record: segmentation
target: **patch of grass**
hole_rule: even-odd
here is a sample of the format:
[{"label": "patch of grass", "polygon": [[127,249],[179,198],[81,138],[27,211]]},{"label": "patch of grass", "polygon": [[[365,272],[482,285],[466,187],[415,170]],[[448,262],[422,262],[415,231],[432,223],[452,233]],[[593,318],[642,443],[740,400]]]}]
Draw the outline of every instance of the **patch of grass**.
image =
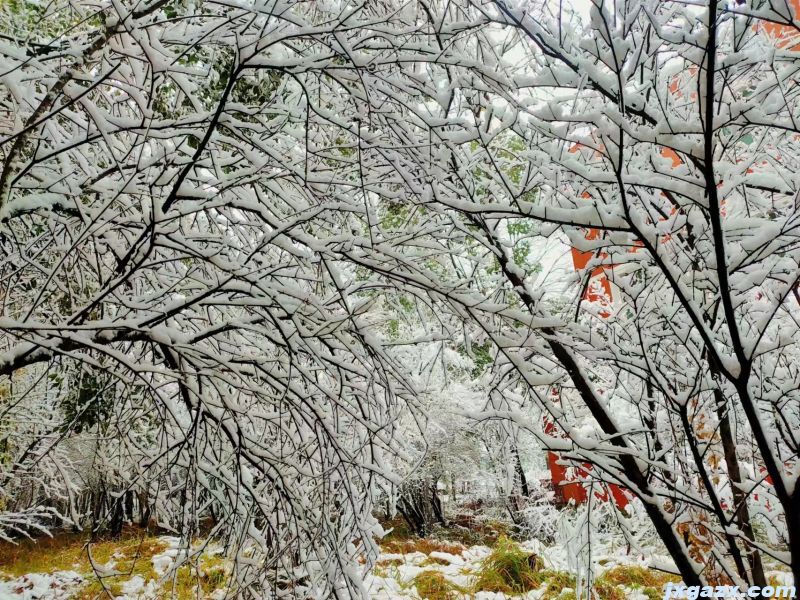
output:
[{"label": "patch of grass", "polygon": [[152,557],[164,551],[168,547],[165,543],[153,537],[144,537],[119,540],[109,540],[91,544],[91,554],[96,565],[101,566],[113,561],[114,565],[112,570],[121,574],[103,577],[102,581],[96,577],[87,556],[86,549],[82,550],[85,563],[79,571],[87,577],[88,583],[80,589],[74,597],[77,600],[88,600],[98,598],[107,598],[109,593],[114,596],[120,595],[122,591],[122,583],[138,575],[146,581],[159,578],[152,566]]},{"label": "patch of grass", "polygon": [[[62,532],[53,537],[43,537],[32,540],[21,540],[18,544],[0,543],[0,571],[11,577],[16,577],[29,573],[50,573],[61,570],[73,570],[84,576],[88,581],[70,597],[76,600],[96,600],[121,595],[123,583],[138,575],[146,582],[152,579],[158,581],[159,577],[153,569],[152,557],[166,550],[166,544],[145,530],[129,526],[119,538],[100,538],[92,541],[89,547],[94,564],[101,567],[113,562],[111,570],[120,574],[103,577],[102,581],[97,578],[91,566],[86,546],[90,539],[87,533]],[[188,565],[179,568],[175,576],[164,583],[162,589],[164,598],[174,597],[180,600],[198,597],[198,587],[202,595],[207,595],[226,584],[229,578],[225,568],[224,559],[218,556],[203,556],[200,560],[200,567]]]},{"label": "patch of grass", "polygon": [[397,566],[405,563],[404,559],[397,558],[392,558],[390,559],[383,559],[376,561],[375,565],[376,567]]},{"label": "patch of grass", "polygon": [[[403,586],[406,590],[412,584],[416,587],[420,597],[435,600],[446,600],[483,591],[504,593],[510,595],[523,594],[534,589],[542,589],[540,600],[576,600],[585,596],[576,590],[576,578],[567,572],[543,568],[543,563],[539,557],[522,549],[517,543],[505,536],[500,536],[494,545],[491,554],[485,558],[475,572],[465,567],[460,573],[475,576],[469,589],[463,589],[447,580],[440,571],[432,570],[423,571],[410,583]],[[640,591],[650,600],[661,600],[666,583],[677,583],[681,581],[680,576],[635,565],[620,565],[610,569],[594,580],[591,597],[595,600],[627,600],[632,589]],[[383,546],[402,553],[419,551],[427,554],[436,550],[458,555],[464,549],[428,538],[407,540],[392,540]],[[398,559],[387,559],[378,563],[374,574],[401,580],[396,566],[404,562]],[[446,560],[428,556],[420,566],[446,565]]]},{"label": "patch of grass", "polygon": [[465,548],[460,544],[446,542],[431,538],[416,538],[405,540],[390,540],[381,544],[382,550],[388,553],[396,553],[405,554],[415,552],[420,552],[425,554],[429,554],[435,551],[444,552],[456,555],[461,555]]},{"label": "patch of grass", "polygon": [[389,565],[385,566],[376,564],[371,571],[372,575],[377,577],[386,578],[391,577],[387,568],[389,566],[395,566],[393,565]]},{"label": "patch of grass", "polygon": [[449,565],[451,562],[442,558],[428,556],[424,561],[420,563],[420,566],[439,565]]},{"label": "patch of grass", "polygon": [[677,583],[681,581],[680,576],[639,566],[631,565],[621,565],[608,570],[600,577],[609,582],[620,585],[625,585],[629,587],[662,587],[669,583]]},{"label": "patch of grass", "polygon": [[[14,544],[7,542],[0,542],[0,569],[9,575],[15,577],[30,573],[50,573],[60,570],[74,570],[84,574],[92,573],[91,567],[85,546],[91,539],[87,532],[62,532],[53,537],[45,536],[32,540],[24,539]],[[91,552],[95,563],[104,564],[111,560],[118,560],[117,570],[124,570],[119,560],[112,558],[115,553],[120,552],[126,556],[141,545],[141,555],[149,557],[165,548],[164,544],[143,530],[134,527],[124,528],[120,538],[101,537],[91,543]]]},{"label": "patch of grass", "polygon": [[78,533],[68,533],[53,538],[49,537],[44,537],[33,540],[24,539],[15,544],[4,541],[0,543],[0,569],[9,576],[16,577],[32,572],[41,573],[47,573],[59,570],[76,570],[75,564],[80,562],[83,551],[86,535]]},{"label": "patch of grass", "polygon": [[214,591],[225,587],[231,584],[230,573],[223,558],[218,555],[213,556],[205,556],[202,558],[201,565],[200,579],[199,583],[204,595],[209,596]]},{"label": "patch of grass", "polygon": [[405,520],[399,517],[394,518],[394,519],[382,521],[381,524],[385,531],[390,529],[389,533],[384,536],[383,541],[388,542],[394,540],[407,540],[415,537]]},{"label": "patch of grass", "polygon": [[[481,545],[492,546],[501,536],[511,536],[509,524],[500,521],[478,517],[468,514],[458,514],[453,517],[446,526],[434,525],[430,537],[442,542],[456,543],[465,546]],[[414,541],[420,539],[411,530],[403,518],[397,517],[389,520],[382,520],[381,524],[385,530],[391,530],[382,540],[382,545],[386,546],[398,542]]]},{"label": "patch of grass", "polygon": [[201,584],[205,592],[209,593],[221,588],[228,581],[228,575],[223,566],[218,566],[220,567],[207,568],[203,571]]},{"label": "patch of grass", "polygon": [[483,560],[474,583],[474,591],[487,591],[517,594],[524,593],[538,587],[542,581],[539,575],[541,568],[541,560],[535,555],[522,550],[515,542],[504,536],[499,538],[490,555]]},{"label": "patch of grass", "polygon": [[445,540],[457,542],[466,546],[479,545],[492,546],[503,536],[509,537],[511,533],[508,524],[495,520],[479,518],[471,515],[461,514],[454,517],[450,522],[448,527],[437,527],[435,532],[437,537]]},{"label": "patch of grass", "polygon": [[407,590],[413,586],[413,581],[408,581],[403,578],[397,565],[387,565],[385,566],[378,566],[373,569],[373,574],[380,577],[393,579],[397,582],[400,589],[404,591]]},{"label": "patch of grass", "polygon": [[179,600],[189,600],[195,598],[209,597],[214,591],[225,586],[228,582],[229,578],[222,561],[217,557],[208,557],[201,559],[200,565],[185,565],[179,568],[165,583],[162,588],[166,594]]},{"label": "patch of grass", "polygon": [[[541,597],[541,600],[548,600],[552,598],[556,600],[579,600],[574,589],[562,589],[562,592],[558,594],[553,596],[549,596],[546,594]],[[583,600],[583,598],[579,599]]]},{"label": "patch of grass", "polygon": [[[599,600],[625,600],[628,595],[625,591],[623,587],[609,582],[600,577],[594,581],[592,590]],[[660,597],[664,597],[662,593]]]},{"label": "patch of grass", "polygon": [[568,573],[561,571],[546,569],[541,569],[536,575],[537,587],[541,585],[545,585],[545,590],[540,600],[575,600],[576,596],[575,592],[576,580],[574,576]]},{"label": "patch of grass", "polygon": [[649,600],[658,600],[663,597],[664,586],[668,583],[679,583],[681,580],[680,576],[655,570],[640,566],[628,565],[621,565],[604,572],[595,582],[594,589],[601,600],[624,600],[625,595],[617,586],[623,586],[633,589],[638,589],[647,596]]},{"label": "patch of grass", "polygon": [[452,600],[458,597],[459,594],[465,593],[465,590],[446,579],[444,575],[440,572],[431,570],[427,570],[420,573],[414,578],[413,583],[421,599],[428,600]]}]

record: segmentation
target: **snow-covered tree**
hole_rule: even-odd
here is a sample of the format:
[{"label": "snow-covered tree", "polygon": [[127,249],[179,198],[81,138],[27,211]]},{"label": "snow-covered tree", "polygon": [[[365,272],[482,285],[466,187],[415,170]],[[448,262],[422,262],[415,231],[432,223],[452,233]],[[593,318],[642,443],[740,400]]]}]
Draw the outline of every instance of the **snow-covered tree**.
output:
[{"label": "snow-covered tree", "polygon": [[[542,442],[568,459],[593,465],[590,477],[621,484],[639,499],[681,575],[689,585],[721,579],[763,585],[763,553],[786,564],[800,579],[800,492],[797,455],[798,278],[800,274],[796,242],[798,105],[796,32],[799,25],[785,0],[745,2],[594,1],[585,31],[567,5],[535,2],[471,2],[473,13],[461,21],[443,17],[434,41],[437,57],[425,66],[433,101],[412,106],[417,120],[430,126],[425,158],[413,147],[417,195],[406,199],[426,213],[425,227],[399,228],[390,245],[353,249],[347,256],[404,284],[429,290],[437,302],[481,326],[499,349],[499,377],[515,379],[526,400],[543,409],[566,437],[550,437],[524,410],[488,411],[483,417],[508,417],[538,434]],[[562,240],[564,251],[593,254],[565,292],[519,260],[517,228],[522,226],[534,236]],[[754,518],[773,531],[772,545],[755,534]],[[438,259],[419,257],[434,248]],[[477,24],[467,34],[463,22]]]},{"label": "snow-covered tree", "polygon": [[[387,324],[372,311],[388,298],[417,307],[423,328],[408,339],[426,345],[446,335],[452,348],[488,347],[497,378],[480,419],[508,419],[566,459],[592,465],[589,478],[623,485],[638,499],[687,585],[720,579],[763,584],[762,554],[786,563],[800,580],[800,495],[798,459],[798,252],[796,243],[798,107],[796,21],[787,0],[716,1],[592,0],[587,28],[562,1],[467,0],[347,3],[346,1],[90,2],[9,3],[0,47],[3,120],[0,124],[0,277],[2,298],[0,376],[68,374],[95,382],[47,401],[64,415],[68,431],[124,413],[118,438],[136,468],[129,484],[142,484],[170,525],[190,534],[199,516],[214,513],[218,526],[239,553],[240,584],[344,596],[358,591],[355,556],[374,549],[369,511],[376,486],[388,479],[399,409],[414,390],[404,355],[386,341]],[[592,253],[587,265],[565,282],[530,255],[547,248],[549,253]],[[106,406],[107,389],[118,390],[129,413]],[[756,536],[755,519],[770,525],[771,544]],[[542,414],[565,435],[557,438],[543,431]]]},{"label": "snow-covered tree", "polygon": [[374,555],[377,526],[369,511],[377,486],[389,480],[386,458],[395,452],[394,421],[410,388],[365,315],[380,290],[379,279],[343,260],[338,248],[364,243],[376,202],[396,199],[403,182],[385,183],[393,161],[362,150],[361,141],[379,136],[382,122],[392,123],[372,91],[398,60],[395,49],[420,26],[402,5],[378,2],[355,8],[344,2],[91,2],[5,3],[0,57],[2,173],[0,177],[0,328],[0,375],[10,382],[24,374],[30,381],[4,395],[4,416],[24,414],[33,393],[44,394],[51,411],[36,440],[13,423],[3,430],[10,458],[2,464],[8,486],[76,436],[89,436],[114,466],[114,494],[143,489],[153,519],[191,539],[201,518],[214,518],[211,535],[225,541],[237,565],[239,593],[277,591],[349,597],[360,590],[357,558]]}]

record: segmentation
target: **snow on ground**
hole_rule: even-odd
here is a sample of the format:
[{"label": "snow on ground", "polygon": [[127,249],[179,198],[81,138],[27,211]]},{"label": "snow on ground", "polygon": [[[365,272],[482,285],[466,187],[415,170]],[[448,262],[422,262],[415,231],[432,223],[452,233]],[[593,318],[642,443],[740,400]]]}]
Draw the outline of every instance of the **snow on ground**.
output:
[{"label": "snow on ground", "polygon": [[[56,571],[52,573],[31,573],[4,581],[0,580],[0,600],[66,600],[73,597],[91,578],[74,571]],[[116,600],[154,600],[161,597],[158,580],[152,578],[147,580],[140,575],[135,575],[121,584],[121,594]],[[168,546],[164,551],[152,557],[153,570],[160,576],[167,572],[175,561],[186,550],[180,548],[180,539],[172,536],[163,536],[158,539]],[[104,572],[113,570],[114,560],[102,566]]]},{"label": "snow on ground", "polygon": [[[115,600],[154,600],[162,596],[158,581],[152,578],[147,580],[140,575],[135,575],[129,580],[121,584],[122,595]],[[157,539],[167,545],[165,550],[152,556],[151,560],[154,572],[160,577],[167,573],[178,557],[185,557],[186,549],[180,547],[181,543],[180,538],[172,536],[161,536]]]},{"label": "snow on ground", "polygon": [[67,599],[82,586],[85,580],[80,574],[74,571],[58,571],[49,574],[37,573],[31,573],[5,581],[0,581],[0,599],[14,598],[24,600],[56,600]]},{"label": "snow on ground", "polygon": [[186,555],[186,550],[180,548],[180,538],[172,536],[162,536],[157,539],[167,545],[167,548],[161,553],[154,555],[152,558],[153,569],[159,576],[163,576],[167,572],[178,557],[184,558]]},{"label": "snow on ground", "polygon": [[[438,571],[449,581],[459,587],[469,588],[473,574],[479,570],[481,562],[491,553],[491,549],[485,546],[466,547],[460,555],[436,551],[426,554],[417,551],[405,554],[393,553],[380,553],[377,562],[378,568],[365,577],[365,587],[369,590],[371,599],[380,600],[420,599],[413,584],[415,576],[425,571]],[[507,598],[503,593],[479,592],[473,596],[477,600],[499,600]],[[544,591],[535,590],[526,595],[514,597],[536,600]]]},{"label": "snow on ground", "polygon": [[[482,561],[491,553],[491,549],[485,546],[464,547],[460,555],[444,551],[396,553],[381,553],[378,558],[377,568],[365,578],[365,586],[374,600],[385,600],[420,599],[414,586],[414,577],[425,571],[435,571],[441,573],[448,581],[462,588],[469,588],[474,573],[479,570]],[[10,599],[35,600],[65,600],[73,596],[90,578],[73,571],[58,571],[51,574],[33,573],[6,581],[0,581],[0,600]],[[120,584],[121,595],[116,600],[153,600],[159,597],[160,583],[156,578],[147,579],[140,575],[135,575]],[[151,558],[153,569],[159,578],[169,571],[175,561],[185,553],[178,537],[163,536],[158,539],[166,545],[165,549]],[[544,559],[546,568],[566,569],[565,553],[558,547],[547,548],[535,540],[519,544],[524,550],[535,553]],[[508,597],[501,593],[479,592],[472,597],[478,600],[502,600]],[[543,590],[534,590],[525,595],[514,597],[528,600],[536,600],[543,594]]]},{"label": "snow on ground", "polygon": [[[480,545],[465,547],[458,553],[458,545],[449,544],[451,552],[433,550],[427,554],[419,551],[399,552],[383,552],[379,555],[374,569],[365,577],[364,584],[372,600],[419,600],[420,596],[415,586],[415,578],[422,573],[433,571],[442,575],[447,581],[463,590],[469,589],[481,568],[481,564],[493,551],[488,547]],[[5,581],[0,581],[0,600],[64,600],[73,597],[91,578],[74,571],[57,571],[51,574],[31,573]],[[122,592],[115,600],[155,600],[161,596],[161,579],[178,560],[184,557],[186,550],[178,537],[164,536],[158,538],[167,548],[151,557],[153,570],[157,577],[147,578],[138,574],[121,583],[118,588]],[[542,560],[544,569],[572,572],[569,548],[562,545],[546,546],[535,539],[518,544],[522,550],[535,554]],[[631,566],[646,567],[661,557],[629,555],[625,548],[603,548],[594,559],[596,576],[617,566]],[[512,596],[497,592],[479,591],[468,597],[477,600],[539,600],[545,593],[545,585],[525,594]],[[791,575],[780,571],[769,571],[770,576],[786,585],[791,585]],[[646,596],[639,590],[625,588],[627,600],[646,600]],[[213,547],[208,549],[208,554],[218,554],[221,549]]]},{"label": "snow on ground", "polygon": [[[461,554],[438,551],[433,551],[427,554],[421,552],[397,553],[381,553],[378,558],[377,568],[365,578],[365,586],[374,600],[386,600],[419,599],[414,585],[414,577],[425,571],[435,571],[440,573],[450,582],[462,588],[469,588],[474,573],[480,569],[481,562],[491,553],[491,549],[485,546],[465,547]],[[58,571],[51,574],[30,574],[7,581],[0,582],[0,600],[8,599],[66,600],[79,590],[89,579],[74,571]],[[153,578],[147,580],[140,575],[135,575],[122,583],[120,588],[122,593],[116,600],[153,600],[159,596],[159,582]],[[152,557],[153,570],[161,578],[185,551],[180,546],[180,538],[164,536],[158,539],[166,544],[166,549]],[[546,547],[535,540],[520,543],[522,549],[539,555],[547,568],[563,570],[567,568],[566,551],[559,547]],[[477,600],[503,600],[509,597],[504,594],[482,591],[471,596]],[[527,600],[537,600],[545,593],[543,588],[512,597]]]},{"label": "snow on ground", "polygon": [[[435,551],[425,554],[421,552],[397,553],[381,553],[371,574],[365,577],[365,586],[374,600],[420,600],[414,584],[414,578],[424,571],[435,571],[442,574],[446,580],[462,589],[469,589],[482,563],[492,552],[491,548],[479,545],[467,547],[459,554]],[[519,547],[524,551],[535,554],[542,560],[544,569],[574,573],[575,561],[570,549],[564,545],[547,546],[538,540],[520,542]],[[617,566],[648,567],[653,557],[630,554],[624,546],[608,547],[598,544],[598,553],[592,558],[596,577]],[[507,600],[511,598],[522,600],[539,600],[546,592],[546,585],[521,595],[507,595],[499,592],[479,591],[467,596],[476,600]],[[625,588],[626,600],[647,600],[647,596],[640,590]],[[668,560],[660,562],[667,564]]]}]

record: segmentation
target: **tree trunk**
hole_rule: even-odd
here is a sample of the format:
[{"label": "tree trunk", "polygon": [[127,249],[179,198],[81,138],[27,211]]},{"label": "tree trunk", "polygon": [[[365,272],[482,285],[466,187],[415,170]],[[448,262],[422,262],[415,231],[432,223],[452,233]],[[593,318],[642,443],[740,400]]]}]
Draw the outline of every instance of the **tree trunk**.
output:
[{"label": "tree trunk", "polygon": [[401,495],[397,504],[397,508],[408,524],[414,534],[420,537],[425,537],[427,533],[427,529],[424,516],[415,504],[405,495]]},{"label": "tree trunk", "polygon": [[522,495],[527,498],[530,497],[530,492],[529,487],[525,473],[521,463],[521,460],[516,443],[512,443],[512,450],[515,461],[515,467],[518,478],[519,478]]},{"label": "tree trunk", "polygon": [[[728,477],[732,490],[733,503],[736,508],[736,522],[739,528],[749,540],[755,541],[751,520],[747,503],[747,495],[740,489],[741,473],[736,452],[736,446],[733,434],[724,396],[720,389],[715,389],[714,394],[720,426],[719,430],[722,442]],[[745,550],[751,573],[753,584],[762,587],[767,585],[760,553],[753,545],[749,544]]]},{"label": "tree trunk", "polygon": [[437,483],[435,482],[430,485],[430,500],[434,515],[436,519],[443,527],[447,525],[443,512],[441,501],[438,495],[437,487]]}]

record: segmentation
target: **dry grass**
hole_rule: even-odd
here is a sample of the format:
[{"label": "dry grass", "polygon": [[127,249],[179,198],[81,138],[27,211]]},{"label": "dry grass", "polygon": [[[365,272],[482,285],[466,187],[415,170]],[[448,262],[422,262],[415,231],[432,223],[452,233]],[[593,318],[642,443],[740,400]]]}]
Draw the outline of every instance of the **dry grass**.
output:
[{"label": "dry grass", "polygon": [[[84,533],[64,533],[52,538],[46,537],[35,540],[23,540],[18,544],[0,543],[0,570],[7,576],[14,577],[33,572],[47,573],[59,570],[75,570],[91,580],[73,596],[77,600],[92,600],[121,594],[122,583],[139,574],[145,581],[160,579],[152,569],[152,557],[166,549],[166,544],[146,531],[136,528],[127,528],[119,539],[99,539],[91,542],[90,548],[95,564],[104,566],[113,560],[113,569],[121,574],[104,578],[102,582],[93,578],[87,550],[88,535]],[[451,582],[439,571],[430,569],[418,574],[412,582],[421,598],[431,600],[449,600],[480,591],[503,592],[507,594],[521,594],[533,589],[544,589],[540,600],[576,600],[575,578],[567,573],[543,568],[539,558],[523,549],[507,537],[501,536],[494,545],[492,552],[481,564],[469,589],[464,589]],[[680,581],[680,577],[639,566],[615,566],[596,579],[593,586],[593,596],[599,600],[625,600],[630,589],[639,590],[652,600],[659,600],[667,583]],[[160,588],[159,598],[184,600],[205,596],[227,584],[228,576],[223,558],[217,556],[203,556],[198,564],[181,566]],[[429,538],[398,539],[387,540],[383,545],[384,551],[402,553],[420,552],[428,555],[435,551],[461,555],[465,548],[460,544]],[[399,578],[397,567],[405,562],[400,557],[377,561],[376,570]],[[449,561],[428,556],[421,566],[445,565]]]},{"label": "dry grass", "polygon": [[86,541],[84,534],[70,534],[61,535],[55,538],[43,537],[36,540],[21,540],[17,545],[4,541],[0,542],[0,569],[6,576],[15,577],[31,572],[46,573],[58,570],[74,570],[81,562],[82,555],[86,559],[83,547]]},{"label": "dry grass", "polygon": [[[534,554],[525,551],[511,539],[502,536],[495,543],[491,553],[480,565],[469,589],[463,589],[448,581],[441,572],[433,569],[423,571],[413,582],[420,596],[434,600],[448,600],[466,594],[474,594],[481,591],[500,592],[511,595],[523,594],[533,589],[542,589],[541,600],[577,600],[576,577],[566,572],[543,568],[542,560]],[[638,566],[617,566],[606,572],[594,582],[592,597],[598,600],[626,600],[630,589],[637,589],[653,600],[658,600],[663,597],[663,587],[669,582],[678,582],[680,577]],[[394,540],[385,545],[398,552],[422,552],[426,554],[436,550],[460,554],[460,548],[447,548],[441,541],[428,539]],[[378,563],[377,575],[399,577],[397,566],[404,562],[399,559],[387,559]],[[446,560],[428,556],[420,565],[424,567],[448,564]]]},{"label": "dry grass", "polygon": [[[83,573],[91,573],[91,566],[86,547],[91,537],[86,533],[73,533],[69,532],[52,537],[43,536],[34,540],[24,539],[15,544],[0,541],[0,568],[5,574],[14,577],[33,572],[42,573],[50,573],[60,570],[73,570]],[[106,537],[93,540],[90,547],[95,564],[104,564],[111,560],[114,554],[121,553],[127,557],[135,556],[136,552],[148,559],[166,547],[163,543],[143,530],[131,527],[124,529],[122,535],[116,539]]]},{"label": "dry grass", "polygon": [[592,590],[599,600],[626,600],[629,594],[624,589],[619,586],[603,580],[602,577],[595,580]]},{"label": "dry grass", "polygon": [[222,560],[218,557],[204,557],[201,562],[199,570],[196,565],[187,565],[178,569],[177,573],[164,584],[163,589],[172,597],[182,600],[187,600],[199,597],[207,597],[215,590],[225,587],[228,583],[228,577]]},{"label": "dry grass", "polygon": [[[454,516],[446,527],[435,525],[430,537],[442,542],[448,542],[465,546],[483,545],[488,546],[494,545],[500,537],[510,536],[509,526],[504,522],[488,519],[480,518],[470,515],[461,514]],[[381,521],[383,528],[391,531],[382,539],[382,545],[419,539],[409,528],[406,522],[400,517]]]},{"label": "dry grass", "polygon": [[622,565],[613,568],[605,572],[602,577],[609,582],[620,585],[625,585],[629,587],[662,587],[669,583],[678,583],[682,579],[677,575],[658,571],[640,566],[628,565]]},{"label": "dry grass", "polygon": [[383,542],[381,545],[383,552],[406,554],[414,552],[420,552],[425,554],[429,554],[435,551],[444,552],[460,556],[466,547],[458,543],[447,542],[431,538],[415,538],[405,540],[396,539]]},{"label": "dry grass", "polygon": [[478,518],[471,515],[458,515],[451,520],[449,527],[436,529],[437,537],[451,541],[456,541],[467,546],[478,545],[493,546],[502,537],[511,537],[509,525],[500,521]]},{"label": "dry grass", "polygon": [[420,598],[427,600],[452,600],[467,592],[446,579],[442,573],[437,571],[428,570],[420,573],[414,578],[413,583]]},{"label": "dry grass", "polygon": [[378,567],[397,566],[405,563],[404,559],[396,558],[391,558],[389,559],[383,559],[376,561],[375,566]]},{"label": "dry grass", "polygon": [[419,566],[442,565],[449,565],[450,561],[442,558],[430,556],[424,560]]},{"label": "dry grass", "polygon": [[601,600],[624,600],[625,595],[619,591],[620,586],[639,590],[651,600],[658,600],[663,597],[663,590],[667,583],[678,583],[682,580],[679,576],[639,566],[628,565],[624,566],[620,565],[607,571],[597,578],[594,588]]},{"label": "dry grass", "polygon": [[541,600],[552,600],[556,599],[567,600],[572,600],[576,597],[575,592],[576,580],[574,576],[566,572],[548,569],[543,569],[536,574],[536,579],[539,586],[544,585],[545,587]]},{"label": "dry grass", "polygon": [[[0,543],[0,570],[6,577],[17,577],[29,573],[50,573],[61,570],[72,570],[81,574],[89,581],[72,596],[76,600],[92,600],[111,597],[121,594],[123,583],[138,575],[146,581],[161,579],[153,569],[152,557],[166,550],[167,545],[156,537],[144,530],[132,527],[125,529],[118,539],[107,538],[94,540],[87,547],[90,537],[85,533],[62,533],[52,538],[44,537],[33,540],[21,540],[18,544]],[[225,585],[228,579],[223,559],[217,556],[202,556],[199,565],[187,565],[179,568],[175,574],[161,585],[160,598],[174,598],[185,600],[198,597],[198,588],[204,596]],[[88,549],[95,564],[101,567],[113,561],[112,571],[120,574],[97,578],[89,560]]]},{"label": "dry grass", "polygon": [[475,591],[487,591],[517,594],[523,593],[539,587],[541,583],[538,574],[541,569],[541,561],[536,555],[526,552],[511,540],[505,537],[500,537],[495,545],[491,554],[481,563],[474,586]]}]

